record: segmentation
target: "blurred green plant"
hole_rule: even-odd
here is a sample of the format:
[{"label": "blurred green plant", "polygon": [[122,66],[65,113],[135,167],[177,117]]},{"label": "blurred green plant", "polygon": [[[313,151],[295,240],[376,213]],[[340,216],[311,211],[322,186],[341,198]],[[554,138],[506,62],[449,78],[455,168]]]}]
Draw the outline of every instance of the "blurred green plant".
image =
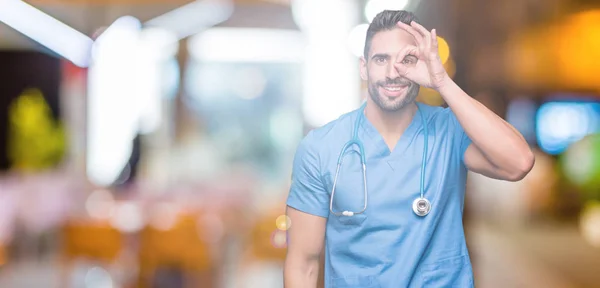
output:
[{"label": "blurred green plant", "polygon": [[11,170],[16,170],[26,172],[35,172],[53,167],[60,163],[65,153],[66,147],[66,138],[63,126],[58,120],[54,120],[50,109],[42,93],[39,89],[31,89],[26,90],[12,102],[9,108],[9,126],[8,149],[8,156],[11,163]]}]

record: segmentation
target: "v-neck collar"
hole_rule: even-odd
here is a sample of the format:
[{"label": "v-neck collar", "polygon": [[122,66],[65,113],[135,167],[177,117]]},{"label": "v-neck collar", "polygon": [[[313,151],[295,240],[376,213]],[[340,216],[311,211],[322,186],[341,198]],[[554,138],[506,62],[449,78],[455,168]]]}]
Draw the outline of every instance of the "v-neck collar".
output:
[{"label": "v-neck collar", "polygon": [[[393,162],[394,155],[401,155],[405,153],[414,135],[422,125],[423,120],[419,111],[416,111],[409,125],[403,133],[398,141],[395,145],[393,150],[391,151],[383,138],[379,132],[364,114],[362,109],[360,109],[358,117],[362,117],[361,128],[369,139],[367,142],[372,143],[371,148],[376,150],[372,151],[374,156],[385,158],[391,157],[388,161],[393,170]],[[425,116],[424,106],[419,102],[415,102],[418,107]]]}]

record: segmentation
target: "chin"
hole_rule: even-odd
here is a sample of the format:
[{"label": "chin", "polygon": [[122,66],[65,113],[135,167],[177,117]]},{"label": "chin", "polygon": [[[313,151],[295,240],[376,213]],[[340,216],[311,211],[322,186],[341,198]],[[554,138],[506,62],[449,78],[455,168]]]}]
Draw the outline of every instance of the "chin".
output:
[{"label": "chin", "polygon": [[405,98],[397,98],[393,99],[382,99],[377,103],[380,108],[384,111],[389,112],[397,111],[401,109],[407,105],[408,104],[405,100]]}]

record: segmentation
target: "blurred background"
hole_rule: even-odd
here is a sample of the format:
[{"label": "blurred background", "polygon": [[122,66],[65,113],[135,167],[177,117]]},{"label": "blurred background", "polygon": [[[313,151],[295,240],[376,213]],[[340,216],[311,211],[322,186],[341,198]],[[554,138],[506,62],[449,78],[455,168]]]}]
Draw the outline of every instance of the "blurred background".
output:
[{"label": "blurred background", "polygon": [[[477,287],[600,287],[600,91],[600,2],[596,0],[369,0],[0,0],[0,269],[0,287],[281,287],[287,228],[293,224],[283,216],[290,182],[291,164],[297,144],[308,131],[358,107],[366,95],[366,87],[359,77],[358,66],[368,22],[383,9],[407,9],[416,12],[427,29],[438,28],[441,57],[454,80],[465,90],[516,127],[526,137],[536,155],[536,165],[526,179],[513,183],[469,175],[464,219]],[[434,91],[423,89],[418,100],[433,105],[446,105]]]}]

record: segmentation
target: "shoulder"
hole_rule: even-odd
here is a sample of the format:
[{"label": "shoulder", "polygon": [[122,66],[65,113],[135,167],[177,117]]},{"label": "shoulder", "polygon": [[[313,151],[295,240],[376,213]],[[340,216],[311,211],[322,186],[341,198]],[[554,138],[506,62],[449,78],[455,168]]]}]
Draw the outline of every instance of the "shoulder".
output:
[{"label": "shoulder", "polygon": [[423,112],[426,119],[429,125],[432,125],[437,128],[445,128],[449,129],[456,128],[456,125],[461,125],[458,122],[454,113],[450,107],[433,106],[423,103],[418,103],[419,107]]},{"label": "shoulder", "polygon": [[[338,147],[338,142],[342,139],[347,139],[351,134],[352,124],[356,113],[353,111],[342,115],[342,116],[320,127],[312,129],[304,136],[298,145],[295,153],[294,162],[294,170],[299,169],[305,169],[309,168],[313,171],[319,171],[328,157],[332,147]],[[346,134],[346,138],[342,136]]]},{"label": "shoulder", "polygon": [[354,110],[340,116],[336,119],[329,122],[322,126],[310,130],[304,137],[300,143],[299,149],[308,149],[312,151],[317,151],[333,144],[340,139],[345,139],[351,136],[353,125],[359,110]]},{"label": "shoulder", "polygon": [[451,111],[449,107],[435,106],[419,102],[418,105],[419,109],[421,109],[424,114],[425,117],[429,120],[434,120],[434,121],[447,119],[449,114]]}]

